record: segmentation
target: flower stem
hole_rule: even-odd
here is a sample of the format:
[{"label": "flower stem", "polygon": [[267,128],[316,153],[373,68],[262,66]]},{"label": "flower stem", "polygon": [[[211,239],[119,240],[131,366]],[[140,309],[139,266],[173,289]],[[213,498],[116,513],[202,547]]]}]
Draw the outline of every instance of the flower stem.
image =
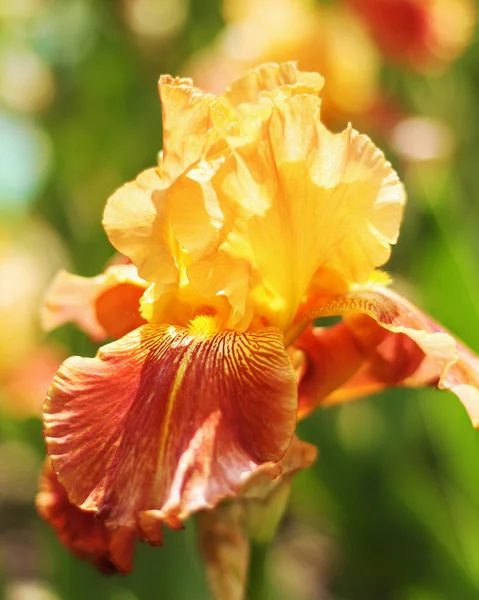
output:
[{"label": "flower stem", "polygon": [[266,573],[265,571],[266,561],[269,545],[268,543],[260,543],[252,541],[250,549],[250,557],[248,577],[247,592],[245,600],[265,600],[267,596]]}]

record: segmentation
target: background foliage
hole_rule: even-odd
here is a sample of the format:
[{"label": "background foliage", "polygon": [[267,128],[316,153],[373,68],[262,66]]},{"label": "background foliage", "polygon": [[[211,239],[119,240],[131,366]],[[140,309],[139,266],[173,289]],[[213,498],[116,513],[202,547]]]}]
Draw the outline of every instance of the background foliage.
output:
[{"label": "background foliage", "polygon": [[[44,454],[39,412],[41,397],[23,390],[38,372],[42,376],[44,363],[33,371],[30,362],[43,342],[32,321],[47,280],[60,265],[85,276],[99,273],[113,252],[100,225],[104,202],[115,188],[154,162],[161,145],[161,118],[156,86],[159,73],[178,73],[184,63],[211,41],[224,25],[218,0],[158,1],[147,22],[139,25],[129,9],[135,2],[75,0],[0,2],[0,375],[0,593],[7,600],[100,600],[209,599],[190,521],[183,532],[167,532],[164,549],[139,546],[133,575],[105,577],[69,555],[34,511],[35,482]],[[299,427],[301,436],[321,448],[315,467],[297,477],[287,515],[269,555],[268,566],[269,598],[276,600],[473,600],[479,597],[479,439],[460,404],[450,395],[429,390],[412,391],[396,390],[358,403],[317,412]],[[404,113],[434,118],[448,133],[452,150],[432,161],[407,160],[385,131],[369,130],[387,153],[407,184],[409,202],[399,243],[388,266],[399,289],[406,287],[417,303],[479,352],[479,47],[474,39],[463,56],[440,75],[418,74],[407,68],[385,65],[381,72],[382,83]],[[87,337],[68,326],[48,336],[48,361],[72,353],[90,355],[96,350]],[[147,32],[155,18],[165,31]]]}]

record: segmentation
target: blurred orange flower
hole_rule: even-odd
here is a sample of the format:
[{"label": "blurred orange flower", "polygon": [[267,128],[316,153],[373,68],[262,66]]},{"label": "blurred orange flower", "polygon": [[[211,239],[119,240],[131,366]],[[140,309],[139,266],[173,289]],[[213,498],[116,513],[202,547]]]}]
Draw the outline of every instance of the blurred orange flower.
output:
[{"label": "blurred orange flower", "polygon": [[42,299],[46,286],[60,264],[63,253],[58,240],[51,230],[44,224],[36,221],[24,220],[20,226],[12,224],[8,230],[5,225],[0,226],[0,329],[2,333],[0,340],[0,412],[16,418],[40,417],[45,392],[53,376],[67,354],[60,345],[40,340],[42,333],[38,321],[38,306]]},{"label": "blurred orange flower", "polygon": [[[96,358],[70,357],[59,369],[44,405],[45,437],[54,470],[72,505],[95,515],[111,530],[126,527],[148,542],[160,544],[162,523],[177,527],[193,512],[214,507],[225,498],[237,496],[256,475],[273,479],[298,466],[298,458],[283,460],[295,436],[296,420],[319,405],[349,399],[393,385],[433,385],[452,390],[464,404],[476,426],[479,421],[479,360],[438,325],[387,287],[388,277],[376,270],[387,261],[398,234],[406,195],[396,173],[370,139],[349,128],[335,135],[322,124],[320,94],[324,80],[317,74],[300,72],[292,63],[265,65],[247,73],[218,97],[201,92],[189,79],[160,78],[160,95],[163,108],[164,147],[159,163],[113,193],[105,208],[104,227],[114,247],[134,263],[82,283],[88,320],[80,319],[78,304],[69,316],[90,330],[93,323],[103,329],[103,335],[124,336],[100,349]],[[46,306],[61,315],[62,303],[71,309],[71,299],[57,280]],[[343,322],[329,329],[309,328],[316,317],[329,315],[343,315]],[[101,307],[105,292],[109,298],[106,313]],[[113,333],[105,320],[121,324]]]},{"label": "blurred orange flower", "polygon": [[406,62],[418,69],[443,66],[458,57],[471,39],[476,19],[475,3],[471,0],[348,0],[349,4],[361,15],[379,46],[388,57],[401,62]]},{"label": "blurred orange flower", "polygon": [[236,78],[259,63],[271,61],[278,62],[296,60],[300,69],[321,72],[327,81],[323,94],[323,121],[328,123],[355,118],[372,110],[379,98],[379,77],[380,61],[374,43],[355,13],[339,3],[320,5],[309,0],[266,0],[258,3],[248,0],[223,0],[223,13],[227,26],[211,46],[195,56],[185,68],[186,72],[191,73],[200,86],[210,92],[219,93]]}]

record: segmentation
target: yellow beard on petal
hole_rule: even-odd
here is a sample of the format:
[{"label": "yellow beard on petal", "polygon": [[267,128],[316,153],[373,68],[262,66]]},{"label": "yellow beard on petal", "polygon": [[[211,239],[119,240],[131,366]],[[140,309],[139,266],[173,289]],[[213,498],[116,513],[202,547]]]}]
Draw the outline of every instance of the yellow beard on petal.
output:
[{"label": "yellow beard on petal", "polygon": [[220,331],[220,325],[218,317],[206,315],[198,315],[189,323],[188,329],[189,333],[194,337],[202,339],[206,339],[214,335]]}]

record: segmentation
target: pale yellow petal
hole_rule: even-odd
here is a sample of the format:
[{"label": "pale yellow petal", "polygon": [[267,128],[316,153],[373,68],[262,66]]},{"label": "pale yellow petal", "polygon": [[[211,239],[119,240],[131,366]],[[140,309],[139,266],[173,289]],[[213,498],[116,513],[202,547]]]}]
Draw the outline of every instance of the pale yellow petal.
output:
[{"label": "pale yellow petal", "polygon": [[318,96],[324,85],[324,78],[317,73],[300,72],[294,62],[287,62],[282,64],[268,63],[248,72],[234,81],[224,95],[227,100],[235,107],[243,103],[256,104],[262,93],[278,89],[287,95],[302,94],[310,94]]},{"label": "pale yellow petal", "polygon": [[141,173],[136,180],[128,183],[118,189],[109,199],[105,208],[103,224],[110,241],[117,250],[131,259],[136,266],[140,277],[148,281],[161,281],[166,291],[177,284],[179,277],[174,255],[176,244],[171,233],[171,227],[166,215],[164,200],[165,183],[160,177],[157,169],[150,169]]},{"label": "pale yellow petal", "polygon": [[210,94],[206,94],[198,88],[194,87],[191,79],[177,78],[166,75],[159,78],[159,90],[162,107],[163,137],[163,156],[160,166],[162,177],[166,182],[170,183],[190,166],[203,158],[211,151],[217,141],[221,139],[221,135],[234,128],[235,124],[235,117],[226,103]]},{"label": "pale yellow petal", "polygon": [[[255,135],[251,129],[248,136],[228,138],[230,154],[224,153],[221,161],[205,161],[187,173],[188,186],[178,190],[177,204],[187,188],[189,206],[215,207],[222,215],[215,230],[213,218],[208,221],[209,232],[198,225],[198,239],[191,235],[182,237],[182,244],[194,258],[187,272],[195,273],[197,260],[201,262],[201,271],[207,278],[196,277],[193,285],[202,295],[221,294],[226,289],[234,290],[235,308],[254,306],[254,311],[284,329],[290,324],[303,296],[323,286],[320,274],[327,271],[326,286],[335,278],[342,288],[365,281],[373,270],[388,261],[391,244],[396,241],[405,200],[404,190],[397,176],[382,154],[368,138],[349,128],[339,134],[330,133],[320,122],[319,100],[313,95],[302,94],[289,97],[279,88],[263,98],[270,106],[270,119],[257,121]],[[181,219],[187,219],[185,211],[171,224],[174,231],[180,227]],[[239,265],[248,263],[251,268],[238,277]],[[218,252],[222,256],[220,269],[215,268]]]},{"label": "pale yellow petal", "polygon": [[[135,181],[123,186],[111,197],[106,208],[104,222],[108,236],[117,249],[132,259],[141,277],[153,285],[142,301],[142,313],[148,320],[181,323],[180,315],[200,315],[204,307],[229,327],[242,329],[273,324],[287,331],[304,296],[327,288],[330,293],[343,293],[354,284],[364,282],[373,270],[388,261],[391,244],[396,241],[405,198],[403,188],[388,162],[370,140],[350,128],[338,134],[331,133],[321,122],[319,93],[324,82],[319,74],[300,72],[294,63],[264,64],[234,82],[224,95],[217,98],[192,86],[191,80],[162,77],[160,81],[164,127],[164,154],[159,168],[146,171]],[[170,314],[176,302],[178,315]]]}]

